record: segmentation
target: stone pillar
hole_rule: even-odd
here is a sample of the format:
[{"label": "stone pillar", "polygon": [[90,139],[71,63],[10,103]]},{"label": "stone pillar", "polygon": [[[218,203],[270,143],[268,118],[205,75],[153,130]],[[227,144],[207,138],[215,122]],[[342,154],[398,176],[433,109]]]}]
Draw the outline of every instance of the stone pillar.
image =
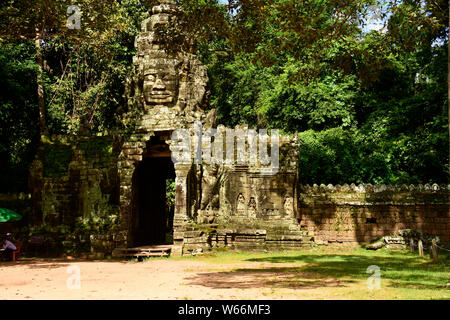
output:
[{"label": "stone pillar", "polygon": [[174,224],[173,226],[174,230],[174,244],[172,250],[172,256],[180,256],[183,254],[184,232],[186,231],[186,227],[188,220],[188,212],[187,203],[188,191],[187,178],[192,165],[180,164],[175,164],[175,168],[176,178],[175,182],[176,186],[175,193],[175,201]]},{"label": "stone pillar", "polygon": [[121,247],[127,247],[130,241],[129,237],[130,235],[129,228],[132,212],[132,208],[131,204],[132,198],[132,177],[134,170],[134,163],[127,161],[119,161],[120,192],[120,204],[119,225],[118,232],[115,236],[116,246]]},{"label": "stone pillar", "polygon": [[[146,144],[143,142],[138,141],[140,137],[132,137],[129,142],[125,142],[119,158],[118,166],[120,182],[120,207],[119,226],[117,234],[115,236],[116,247],[127,247],[133,244],[132,233],[132,220],[133,216],[132,205],[133,192],[132,188],[133,184],[133,175],[138,162],[142,161],[144,151]],[[150,137],[143,137],[144,141]]]}]

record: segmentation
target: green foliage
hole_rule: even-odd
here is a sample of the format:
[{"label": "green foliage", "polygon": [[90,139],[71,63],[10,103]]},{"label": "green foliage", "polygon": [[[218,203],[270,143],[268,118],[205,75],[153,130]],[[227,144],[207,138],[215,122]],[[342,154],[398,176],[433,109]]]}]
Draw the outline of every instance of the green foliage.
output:
[{"label": "green foliage", "polygon": [[27,169],[36,150],[35,145],[38,139],[36,123],[38,122],[37,99],[33,94],[35,82],[30,80],[35,78],[36,70],[34,62],[34,49],[28,42],[16,41],[0,45],[0,87],[2,88],[0,96],[0,192],[15,191],[25,191],[27,187]]},{"label": "green foliage", "polygon": [[[46,73],[46,84],[45,89],[48,99],[47,107],[49,120],[48,125],[51,134],[80,133],[86,135],[102,132],[104,133],[121,128],[120,113],[125,103],[124,97],[126,80],[132,68],[132,58],[135,54],[134,39],[140,29],[140,24],[146,14],[146,9],[140,0],[127,0],[118,5],[112,6],[105,17],[108,28],[100,27],[84,27],[82,38],[75,38],[70,35],[56,36],[50,40],[44,52],[50,71]],[[85,13],[83,20],[90,19]]]},{"label": "green foliage", "polygon": [[[42,1],[31,2],[19,0],[0,5],[0,22],[2,33],[0,40],[0,83],[2,87],[0,95],[0,192],[27,191],[28,169],[37,151],[39,144],[39,109],[37,99],[37,76],[36,49],[32,41],[14,40],[18,38],[32,40],[38,37],[46,40],[41,43],[44,65],[42,77],[43,81],[47,123],[50,134],[68,134],[80,132],[87,135],[99,132],[107,132],[121,128],[119,109],[124,105],[124,87],[134,53],[134,38],[146,13],[146,8],[142,0],[100,1],[83,0],[76,3],[82,10],[81,30],[69,30],[65,25],[67,18],[67,6],[74,3],[67,1],[46,1],[44,7]],[[50,177],[63,174],[64,163],[44,167]],[[38,25],[49,32],[38,35],[35,30]]]},{"label": "green foliage", "polygon": [[78,142],[78,148],[83,151],[87,159],[99,159],[108,158],[113,156],[113,142],[111,138],[99,137],[91,137],[88,139],[83,139]]},{"label": "green foliage", "polygon": [[318,130],[328,128],[339,127],[348,128],[355,124],[354,117],[355,78],[350,76],[344,77],[337,77],[327,76],[321,81],[307,85],[300,83],[294,83],[290,82],[290,75],[298,73],[298,68],[293,65],[286,64],[279,75],[270,76],[264,89],[261,93],[260,98],[257,103],[259,113],[263,114],[269,126],[275,128],[282,128],[288,132],[303,131],[309,128]]},{"label": "green foliage", "polygon": [[174,206],[175,202],[175,181],[171,179],[167,180],[166,181],[166,204],[168,208],[170,208]]},{"label": "green foliage", "polygon": [[[306,1],[280,0],[260,1],[234,0],[223,6],[216,0],[179,0],[180,8],[168,29],[158,32],[169,48],[196,52],[208,68],[211,89],[210,108],[217,109],[219,122],[228,126],[247,123],[252,127],[277,128],[293,134],[299,132],[302,143],[300,153],[300,175],[302,183],[448,183],[448,115],[446,83],[447,71],[447,40],[448,5],[447,1],[390,1],[384,16],[389,16],[386,32],[363,32],[368,6],[380,1],[310,0]],[[28,168],[36,152],[39,140],[39,110],[36,91],[37,79],[36,49],[33,42],[11,39],[45,39],[41,44],[44,63],[42,75],[49,133],[92,135],[120,132],[129,125],[123,115],[126,111],[125,84],[132,67],[132,58],[135,53],[134,39],[155,0],[77,1],[83,12],[81,30],[68,31],[65,26],[67,1],[59,1],[33,2],[19,0],[0,5],[0,25],[4,31],[0,39],[0,82],[3,89],[0,94],[0,187],[3,191],[26,190]],[[70,156],[70,150],[45,144],[42,157],[45,161],[45,176],[60,176],[66,174]],[[112,151],[111,145],[99,141],[79,145],[89,158],[108,157]],[[49,32],[38,35],[35,31],[36,25]],[[168,201],[173,198],[172,189],[168,189]]]},{"label": "green foliage", "polygon": [[[346,179],[353,182],[361,182],[360,177],[354,175],[358,172],[357,168],[360,164],[361,160],[356,152],[357,148],[353,141],[351,132],[340,128],[336,128],[320,132],[316,132],[311,130],[303,132],[299,135],[301,147],[300,151],[301,153],[299,167],[300,182],[313,184],[328,183],[336,184]],[[316,180],[319,176],[321,180]]]},{"label": "green foliage", "polygon": [[[289,1],[269,1],[266,7],[259,7],[260,3],[241,1],[234,2],[242,5],[236,19],[231,22],[235,28],[244,28],[250,34],[258,33],[247,46],[235,46],[244,35],[216,39],[200,50],[202,59],[207,64],[211,83],[211,107],[216,108],[221,122],[229,126],[246,122],[253,127],[279,128],[289,133],[300,132],[300,182],[305,183],[448,183],[448,127],[446,82],[447,72],[447,41],[441,23],[448,16],[443,5],[440,10],[427,3],[422,9],[412,2],[390,4],[389,8],[391,15],[386,33],[375,31],[365,33],[361,30],[365,7],[349,2],[344,5],[343,16],[349,17],[342,30],[334,30],[337,22],[332,19],[335,8],[332,1],[309,1],[310,7],[296,7],[296,2]],[[334,33],[336,36],[324,41],[319,35]],[[321,13],[308,21],[306,12]],[[439,17],[440,24],[435,21],[434,16]],[[351,19],[355,13],[360,19]],[[295,21],[305,21],[298,26]]]},{"label": "green foliage", "polygon": [[44,144],[41,149],[39,158],[42,160],[43,166],[43,176],[47,178],[53,178],[65,176],[68,174],[69,165],[72,160],[73,154],[72,147],[69,145],[55,144]]},{"label": "green foliage", "polygon": [[88,236],[92,234],[105,234],[112,231],[116,225],[116,223],[118,220],[118,214],[106,214],[104,215],[99,215],[86,218],[81,217],[77,219],[76,226],[74,232],[77,236]]}]

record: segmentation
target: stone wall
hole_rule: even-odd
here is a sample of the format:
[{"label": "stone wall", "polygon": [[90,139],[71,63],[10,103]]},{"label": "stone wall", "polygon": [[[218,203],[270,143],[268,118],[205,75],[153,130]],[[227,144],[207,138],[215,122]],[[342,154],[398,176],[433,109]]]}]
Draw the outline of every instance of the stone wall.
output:
[{"label": "stone wall", "polygon": [[424,235],[439,236],[442,243],[450,243],[450,186],[427,185],[407,186],[375,185],[357,186],[353,185],[335,186],[301,185],[299,196],[299,218],[301,222],[302,229],[307,230],[314,235],[315,242],[319,244],[334,243],[361,243],[368,242],[383,236],[395,235],[400,229],[420,229]]},{"label": "stone wall", "polygon": [[[296,203],[296,173],[281,173],[271,176],[266,176],[242,166],[220,168],[219,184],[217,197],[206,197],[212,201],[201,201],[201,209],[197,211],[195,216],[189,218],[183,234],[183,254],[190,254],[198,250],[205,251],[215,248],[225,248],[243,250],[298,249],[304,247],[311,247],[312,239],[307,233],[301,229],[297,220]],[[208,184],[204,183],[206,190],[215,188],[208,188]],[[203,197],[208,194],[204,192]]]},{"label": "stone wall", "polygon": [[[265,166],[261,164],[260,154],[255,155],[256,163],[247,162],[250,153],[241,154],[247,164],[238,165],[238,150],[234,149],[234,159],[230,159],[231,164],[221,164],[205,162],[200,165],[192,165],[182,188],[186,190],[187,201],[181,201],[180,205],[185,207],[186,216],[184,222],[175,228],[174,237],[175,241],[180,241],[182,248],[182,254],[189,254],[214,248],[225,248],[245,250],[258,250],[310,247],[311,239],[306,232],[302,231],[297,221],[297,162],[299,147],[297,139],[286,136],[279,136],[280,163],[277,171],[270,165]],[[249,145],[251,135],[247,126],[236,126],[233,132],[241,132],[240,136],[247,152],[251,149]],[[227,128],[219,125],[218,132],[223,132],[223,139],[218,140],[225,150],[229,144],[237,144],[237,140],[229,141],[226,137]],[[202,139],[203,150],[216,150],[216,145],[211,149],[210,139]],[[191,144],[195,145],[196,138],[192,133]]]},{"label": "stone wall", "polygon": [[31,215],[29,220],[30,232],[56,238],[68,251],[80,247],[80,243],[85,243],[86,250],[90,250],[90,244],[106,246],[111,252],[114,248],[117,235],[113,233],[115,229],[115,221],[118,215],[119,195],[119,180],[117,170],[117,159],[120,148],[120,141],[109,137],[66,137],[56,137],[50,142],[42,144],[37,156],[30,169]]},{"label": "stone wall", "polygon": [[[298,141],[283,136],[280,146],[280,171],[275,175],[263,175],[256,167],[237,165],[175,165],[178,179],[177,184],[183,191],[178,197],[178,212],[185,212],[175,216],[174,231],[174,242],[179,248],[178,254],[191,254],[216,248],[224,248],[244,250],[297,249],[315,244],[358,243],[368,242],[383,236],[395,235],[400,229],[420,229],[426,235],[438,235],[442,243],[450,243],[450,187],[434,185],[401,186],[367,185],[321,186],[298,185],[295,159],[298,155]],[[123,144],[118,138],[104,137],[61,139],[50,145],[44,144],[31,169],[30,180],[31,201],[29,195],[0,195],[0,206],[10,208],[24,214],[31,227],[44,227],[48,230],[65,230],[61,239],[67,249],[88,242],[87,250],[109,254],[114,248],[126,245],[129,234],[129,225],[119,213],[120,193],[122,198],[131,192],[125,178],[133,174],[118,170],[124,166],[119,159],[126,153],[129,157],[141,157],[145,150],[145,143],[139,142],[144,147],[139,152],[129,147],[130,142]],[[86,230],[86,220],[91,230]],[[135,167],[131,160],[130,169]],[[151,139],[150,135],[141,140]]]}]

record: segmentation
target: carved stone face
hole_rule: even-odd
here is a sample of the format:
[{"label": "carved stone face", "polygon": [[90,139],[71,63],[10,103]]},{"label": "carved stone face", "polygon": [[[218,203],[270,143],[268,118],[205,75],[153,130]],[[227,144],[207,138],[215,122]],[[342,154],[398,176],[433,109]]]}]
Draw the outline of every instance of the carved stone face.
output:
[{"label": "carved stone face", "polygon": [[143,88],[145,101],[149,105],[164,105],[166,106],[175,104],[178,96],[179,82],[179,75],[177,65],[173,60],[160,58],[162,59],[155,59],[153,63],[149,64],[145,70]]}]

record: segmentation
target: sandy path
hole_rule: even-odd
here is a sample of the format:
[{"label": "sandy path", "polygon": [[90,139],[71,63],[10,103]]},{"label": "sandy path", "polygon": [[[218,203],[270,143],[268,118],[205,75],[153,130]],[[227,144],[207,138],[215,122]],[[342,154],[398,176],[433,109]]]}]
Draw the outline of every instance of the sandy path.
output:
[{"label": "sandy path", "polygon": [[[71,261],[35,260],[0,264],[0,299],[87,299],[91,300],[106,299],[224,299],[268,299],[272,298],[277,275],[275,271],[266,272],[261,269],[272,266],[268,263],[263,263],[214,265],[199,261],[152,260],[140,263],[135,262],[103,261]],[[79,267],[81,288],[69,289],[66,283],[73,283],[74,275],[69,272],[73,266]],[[233,267],[242,268],[242,272],[231,275],[226,271]],[[277,294],[277,298],[293,298],[289,292],[293,289],[282,289],[288,292],[286,296]],[[267,283],[267,277],[275,279],[271,283]],[[251,268],[250,273],[244,268]]]}]

